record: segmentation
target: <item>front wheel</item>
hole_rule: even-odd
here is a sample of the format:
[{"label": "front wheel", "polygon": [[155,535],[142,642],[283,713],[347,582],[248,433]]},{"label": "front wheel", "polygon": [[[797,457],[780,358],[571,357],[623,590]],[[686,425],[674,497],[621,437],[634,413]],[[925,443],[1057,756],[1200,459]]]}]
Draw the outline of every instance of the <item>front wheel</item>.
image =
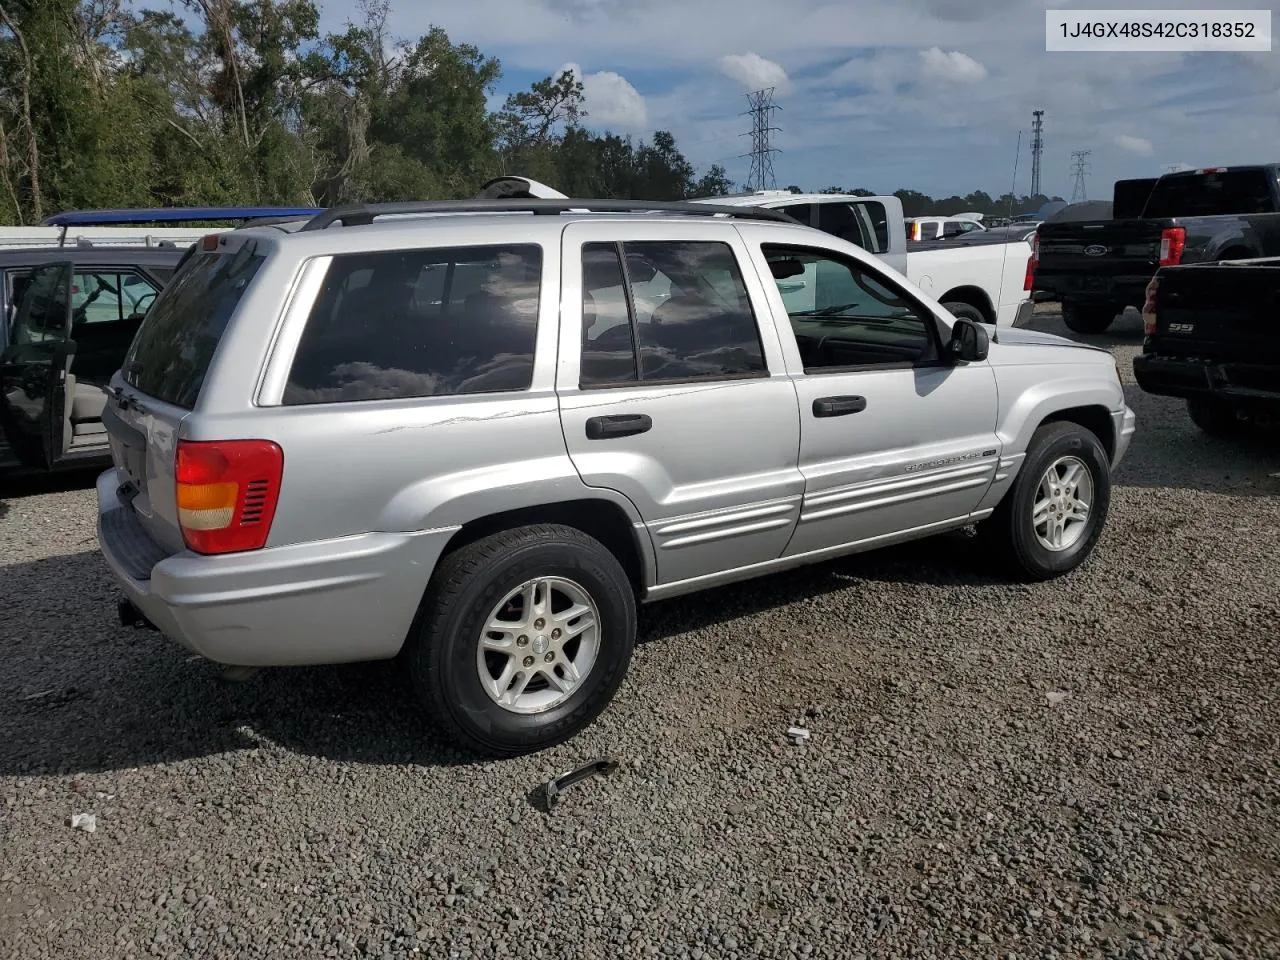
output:
[{"label": "front wheel", "polygon": [[1062,314],[1065,325],[1074,332],[1082,334],[1099,334],[1104,332],[1111,326],[1118,311],[1109,306],[1085,305],[1067,301],[1062,303]]},{"label": "front wheel", "polygon": [[980,531],[1014,575],[1025,581],[1043,581],[1067,574],[1085,561],[1101,536],[1109,510],[1111,486],[1109,462],[1104,448],[1094,433],[1075,423],[1059,422],[1042,425],[1032,437],[1024,463],[1013,485],[991,517],[980,525]]},{"label": "front wheel", "polygon": [[442,729],[465,748],[488,755],[509,756],[537,751],[571,738],[591,723],[613,698],[629,667],[636,630],[635,594],[621,564],[601,543],[574,527],[543,523],[501,532],[467,545],[443,559],[424,598],[423,616],[407,651],[409,671],[417,693]]}]

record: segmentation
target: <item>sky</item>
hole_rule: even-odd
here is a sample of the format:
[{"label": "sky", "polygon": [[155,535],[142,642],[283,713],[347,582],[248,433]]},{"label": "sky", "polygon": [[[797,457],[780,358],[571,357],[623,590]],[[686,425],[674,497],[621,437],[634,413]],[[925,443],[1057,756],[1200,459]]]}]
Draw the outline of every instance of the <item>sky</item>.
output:
[{"label": "sky", "polygon": [[[1228,1],[1129,0],[1123,4],[1061,0],[586,0],[474,0],[453,4],[394,0],[388,27],[396,38],[415,39],[437,24],[456,42],[469,42],[502,61],[504,75],[493,99],[569,67],[584,81],[588,127],[641,137],[667,129],[699,172],[718,162],[740,187],[749,173],[747,91],[775,86],[773,165],[778,186],[867,188],[884,194],[903,187],[938,197],[980,189],[999,196],[1015,184],[1019,195],[1030,190],[1032,110],[1045,110],[1042,185],[1046,193],[1072,197],[1072,151],[1089,150],[1088,197],[1109,199],[1115,179],[1157,175],[1172,165],[1201,166],[1280,161],[1280,47],[1271,53],[1113,53],[1045,52],[1045,9],[1222,8]],[[322,30],[340,30],[353,9],[339,0],[322,0]],[[1237,5],[1276,12],[1276,0]]]}]

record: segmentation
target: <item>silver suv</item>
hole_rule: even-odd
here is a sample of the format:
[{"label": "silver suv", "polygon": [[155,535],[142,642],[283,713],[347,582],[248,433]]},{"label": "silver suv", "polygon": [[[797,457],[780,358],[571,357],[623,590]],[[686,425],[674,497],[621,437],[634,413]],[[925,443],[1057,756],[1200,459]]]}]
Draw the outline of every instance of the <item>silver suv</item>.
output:
[{"label": "silver suv", "polygon": [[1056,337],[958,320],[867,251],[770,210],[708,205],[579,200],[497,200],[336,208],[307,221],[209,235],[158,298],[113,380],[105,416],[115,465],[98,480],[100,546],[124,591],[122,618],[151,625],[215,663],[248,667],[403,658],[421,699],[444,729],[469,749],[496,754],[528,753],[568,738],[592,721],[617,691],[631,659],[638,604],[974,524],[1025,580],[1053,578],[1081,564],[1099,540],[1108,512],[1111,470],[1128,448],[1135,425],[1110,354]]}]

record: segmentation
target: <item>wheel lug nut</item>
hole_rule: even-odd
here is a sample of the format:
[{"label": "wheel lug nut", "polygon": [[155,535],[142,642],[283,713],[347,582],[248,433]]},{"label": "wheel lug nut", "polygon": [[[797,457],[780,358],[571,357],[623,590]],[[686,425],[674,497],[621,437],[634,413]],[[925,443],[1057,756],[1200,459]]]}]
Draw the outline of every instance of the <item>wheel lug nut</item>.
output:
[{"label": "wheel lug nut", "polygon": [[558,639],[562,636],[562,631],[558,628],[553,630],[551,635],[553,639]]},{"label": "wheel lug nut", "polygon": [[531,657],[525,657],[523,661],[523,665],[527,668],[532,666],[535,662],[534,658],[530,656]]},{"label": "wheel lug nut", "polygon": [[529,643],[529,638],[525,635],[520,635],[517,639],[517,644],[520,646],[525,646]]},{"label": "wheel lug nut", "polygon": [[535,628],[541,630],[545,625],[545,621],[541,618],[536,620],[534,624]]},{"label": "wheel lug nut", "polygon": [[544,660],[548,663],[553,662],[555,658],[555,654],[549,651],[545,655]]}]

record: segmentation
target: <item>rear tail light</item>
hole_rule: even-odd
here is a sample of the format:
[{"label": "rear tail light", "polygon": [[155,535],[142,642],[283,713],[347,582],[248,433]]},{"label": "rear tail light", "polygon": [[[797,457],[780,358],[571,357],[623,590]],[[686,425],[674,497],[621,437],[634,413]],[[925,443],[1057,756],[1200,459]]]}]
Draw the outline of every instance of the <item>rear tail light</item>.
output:
[{"label": "rear tail light", "polygon": [[1038,261],[1038,248],[1039,244],[1038,235],[1035,235],[1032,241],[1032,253],[1027,262],[1024,280],[1024,292],[1033,291],[1034,277]]},{"label": "rear tail light", "polygon": [[256,550],[265,546],[278,500],[283,467],[283,451],[274,443],[262,439],[206,442],[178,441],[175,474],[179,522],[188,549],[201,554],[217,554]]},{"label": "rear tail light", "polygon": [[1181,261],[1184,252],[1186,235],[1185,229],[1181,227],[1173,227],[1162,230],[1159,265],[1162,267],[1178,265]]},{"label": "rear tail light", "polygon": [[1142,310],[1144,336],[1154,336],[1157,331],[1157,318],[1156,305],[1159,282],[1158,276],[1151,279],[1146,288],[1144,304]]},{"label": "rear tail light", "polygon": [[201,247],[205,251],[212,251],[217,249],[219,243],[220,235],[216,233],[205,235],[202,239]]}]

